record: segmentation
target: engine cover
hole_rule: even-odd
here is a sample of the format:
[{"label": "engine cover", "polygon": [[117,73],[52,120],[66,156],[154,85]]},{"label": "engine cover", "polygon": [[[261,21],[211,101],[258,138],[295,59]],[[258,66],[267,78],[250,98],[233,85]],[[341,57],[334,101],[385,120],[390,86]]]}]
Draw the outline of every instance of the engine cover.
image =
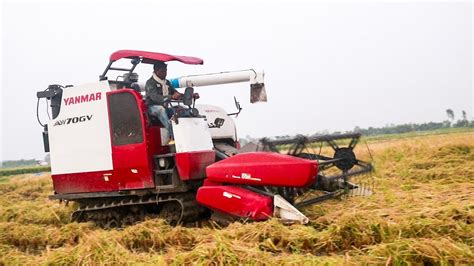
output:
[{"label": "engine cover", "polygon": [[206,168],[206,172],[208,180],[216,182],[238,184],[269,186],[304,187],[309,185],[315,182],[318,170],[318,166],[316,161],[308,160],[282,154],[266,152],[251,152],[236,155],[213,164]]}]

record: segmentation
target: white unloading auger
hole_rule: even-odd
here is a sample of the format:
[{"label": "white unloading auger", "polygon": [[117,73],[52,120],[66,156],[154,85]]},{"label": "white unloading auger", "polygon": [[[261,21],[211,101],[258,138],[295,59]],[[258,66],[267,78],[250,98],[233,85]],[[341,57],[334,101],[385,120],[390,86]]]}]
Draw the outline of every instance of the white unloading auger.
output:
[{"label": "white unloading auger", "polygon": [[261,102],[267,102],[267,97],[264,84],[264,71],[259,71],[252,69],[247,70],[232,71],[215,73],[196,75],[183,76],[178,78],[170,79],[172,86],[176,88],[195,87],[215,85],[234,83],[245,82],[250,82],[251,93],[250,96],[250,103]]}]

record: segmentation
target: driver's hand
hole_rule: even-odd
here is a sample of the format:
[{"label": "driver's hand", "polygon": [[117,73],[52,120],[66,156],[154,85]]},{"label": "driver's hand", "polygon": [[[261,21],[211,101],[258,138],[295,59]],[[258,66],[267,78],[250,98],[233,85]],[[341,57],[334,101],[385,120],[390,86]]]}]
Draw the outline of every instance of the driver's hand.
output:
[{"label": "driver's hand", "polygon": [[199,99],[200,97],[201,96],[197,93],[194,93],[193,96],[194,99]]},{"label": "driver's hand", "polygon": [[172,96],[171,98],[174,100],[179,100],[181,98],[181,94],[179,92],[175,92]]}]

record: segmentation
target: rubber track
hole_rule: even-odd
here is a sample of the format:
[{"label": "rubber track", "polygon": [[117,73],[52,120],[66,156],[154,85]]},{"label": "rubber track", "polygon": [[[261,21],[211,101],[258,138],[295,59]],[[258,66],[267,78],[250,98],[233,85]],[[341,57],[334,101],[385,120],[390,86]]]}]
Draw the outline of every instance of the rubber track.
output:
[{"label": "rubber track", "polygon": [[181,212],[179,222],[193,221],[198,219],[202,208],[196,202],[194,193],[180,193],[176,194],[151,195],[122,199],[109,199],[100,203],[92,203],[80,202],[80,206],[71,216],[73,220],[77,220],[84,214],[87,212],[91,212],[113,210],[122,207],[141,206],[149,204],[157,204],[176,201],[181,205]]}]

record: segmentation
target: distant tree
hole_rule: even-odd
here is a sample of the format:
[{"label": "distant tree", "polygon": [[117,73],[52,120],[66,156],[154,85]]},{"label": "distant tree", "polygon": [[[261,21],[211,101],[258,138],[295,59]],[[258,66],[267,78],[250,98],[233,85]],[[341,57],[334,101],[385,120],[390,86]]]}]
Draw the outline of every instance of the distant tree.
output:
[{"label": "distant tree", "polygon": [[258,139],[256,139],[249,135],[246,135],[245,138],[248,142],[254,142]]},{"label": "distant tree", "polygon": [[50,164],[50,155],[51,154],[47,153],[43,161],[49,164]]},{"label": "distant tree", "polygon": [[466,111],[462,110],[462,114],[463,120],[467,120],[467,116]]},{"label": "distant tree", "polygon": [[246,145],[246,144],[250,142],[248,139],[244,138],[239,138],[239,142],[241,146],[242,147]]},{"label": "distant tree", "polygon": [[22,159],[20,160],[15,160],[3,161],[2,163],[2,167],[5,168],[23,167],[26,166],[33,166],[37,165],[37,161],[35,159],[31,159],[25,160],[26,159]]},{"label": "distant tree", "polygon": [[446,112],[449,120],[450,119],[452,122],[454,119],[454,113],[452,109],[447,109]]},{"label": "distant tree", "polygon": [[470,123],[466,120],[458,120],[457,122],[453,124],[453,127],[456,128],[464,127],[468,126],[468,123]]},{"label": "distant tree", "polygon": [[443,121],[443,126],[444,128],[448,128],[451,127],[451,121],[447,120]]}]

